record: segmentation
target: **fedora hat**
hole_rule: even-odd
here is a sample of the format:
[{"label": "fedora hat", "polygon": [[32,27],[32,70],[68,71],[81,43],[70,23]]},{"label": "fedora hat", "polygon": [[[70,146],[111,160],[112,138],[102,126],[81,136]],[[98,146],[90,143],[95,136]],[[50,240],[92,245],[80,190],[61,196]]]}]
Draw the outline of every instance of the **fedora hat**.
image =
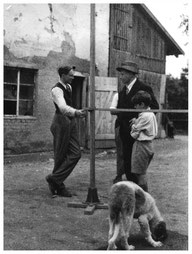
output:
[{"label": "fedora hat", "polygon": [[139,73],[139,69],[137,64],[133,62],[125,62],[121,64],[121,66],[116,68],[117,71],[126,70],[134,73],[137,74]]}]

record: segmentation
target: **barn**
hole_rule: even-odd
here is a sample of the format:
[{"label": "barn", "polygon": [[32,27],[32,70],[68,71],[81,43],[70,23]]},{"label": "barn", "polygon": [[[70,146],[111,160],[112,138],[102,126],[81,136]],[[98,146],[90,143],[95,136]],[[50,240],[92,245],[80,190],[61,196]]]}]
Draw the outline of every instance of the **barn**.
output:
[{"label": "barn", "polygon": [[[76,67],[75,79],[72,85],[74,107],[79,108],[89,107],[90,37],[90,4],[33,4],[4,4],[4,148],[5,154],[35,152],[52,150],[52,137],[49,130],[54,112],[54,108],[50,92],[53,85],[58,81],[57,68],[61,65],[70,65]],[[121,88],[118,79],[116,68],[122,61],[133,60],[138,63],[140,70],[140,79],[151,85],[162,107],[164,103],[166,56],[183,54],[183,50],[179,46],[144,4],[96,4],[96,56],[95,103],[98,108],[108,108],[115,92]],[[114,147],[114,125],[115,117],[110,116],[110,112],[96,111],[96,147]],[[82,147],[89,147],[89,113],[85,120],[79,120],[79,139]],[[158,120],[161,128],[161,117],[159,113]]]}]

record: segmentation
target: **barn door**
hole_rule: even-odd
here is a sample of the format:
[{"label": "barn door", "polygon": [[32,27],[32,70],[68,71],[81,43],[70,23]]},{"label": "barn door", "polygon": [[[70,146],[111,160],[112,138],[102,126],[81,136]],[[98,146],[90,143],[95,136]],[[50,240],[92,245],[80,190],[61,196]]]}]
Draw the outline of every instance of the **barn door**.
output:
[{"label": "barn door", "polygon": [[[110,112],[108,111],[100,111],[96,110],[95,115],[95,147],[98,148],[110,148],[115,147],[115,143],[114,126],[116,118],[116,116],[112,116]],[[95,77],[95,107],[98,108],[109,108],[111,104],[114,95],[117,91],[118,83],[117,78],[105,77]],[[89,120],[88,123],[89,125]]]}]

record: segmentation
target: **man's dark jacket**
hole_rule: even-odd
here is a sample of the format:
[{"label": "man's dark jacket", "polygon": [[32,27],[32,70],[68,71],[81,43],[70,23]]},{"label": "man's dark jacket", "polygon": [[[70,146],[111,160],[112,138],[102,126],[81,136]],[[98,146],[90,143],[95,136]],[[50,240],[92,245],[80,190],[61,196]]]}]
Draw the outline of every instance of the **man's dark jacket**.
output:
[{"label": "man's dark jacket", "polygon": [[[134,109],[134,106],[132,102],[131,101],[132,97],[139,91],[142,90],[148,92],[151,96],[152,99],[150,107],[152,109],[159,109],[159,105],[155,97],[152,89],[150,86],[146,85],[137,79],[133,86],[128,94],[126,94],[126,85],[119,94],[119,96],[117,108],[126,109]],[[130,122],[131,119],[137,117],[139,113],[135,112],[122,112],[118,114],[117,120],[117,124],[121,125],[120,126],[120,133],[122,140],[127,140],[132,139],[131,135],[130,134],[131,129]]]}]

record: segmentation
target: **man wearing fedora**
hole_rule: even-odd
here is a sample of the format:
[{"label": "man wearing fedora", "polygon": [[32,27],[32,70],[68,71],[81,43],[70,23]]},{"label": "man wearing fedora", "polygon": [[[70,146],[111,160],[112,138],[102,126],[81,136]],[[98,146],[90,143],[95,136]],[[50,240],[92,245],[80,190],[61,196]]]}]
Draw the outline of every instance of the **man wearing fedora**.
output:
[{"label": "man wearing fedora", "polygon": [[[159,107],[158,103],[154,95],[153,91],[151,87],[139,81],[138,76],[139,70],[138,65],[134,62],[125,62],[120,65],[122,66],[117,67],[117,70],[120,74],[120,80],[123,85],[123,89],[119,92],[117,100],[117,108],[122,109],[134,109],[134,106],[131,101],[132,97],[140,90],[147,91],[151,95],[152,101],[150,107],[152,109],[158,109]],[[136,178],[134,176],[131,172],[131,160],[132,148],[134,140],[130,134],[131,128],[131,119],[136,118],[138,114],[137,112],[118,112],[117,115],[118,123],[120,127],[120,137],[122,141],[123,147],[124,169],[127,180],[137,182]],[[119,178],[117,174],[116,183]]]}]

